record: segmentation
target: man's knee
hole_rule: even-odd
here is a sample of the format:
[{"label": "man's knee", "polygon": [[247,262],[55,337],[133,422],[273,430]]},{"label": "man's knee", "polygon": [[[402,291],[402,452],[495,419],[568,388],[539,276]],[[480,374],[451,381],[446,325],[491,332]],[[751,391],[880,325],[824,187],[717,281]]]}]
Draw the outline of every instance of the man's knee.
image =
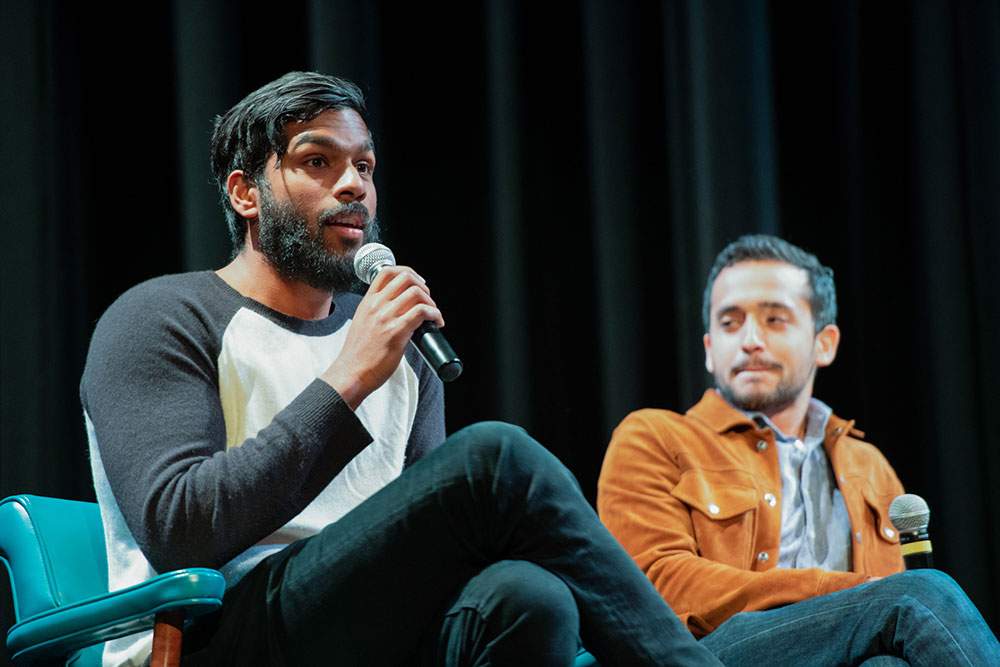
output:
[{"label": "man's knee", "polygon": [[521,427],[498,421],[487,421],[473,424],[458,431],[447,439],[451,448],[470,453],[476,458],[488,463],[490,470],[499,466],[507,466],[513,469],[537,472],[551,468],[564,473],[564,468],[558,459],[533,438]]},{"label": "man's knee", "polygon": [[933,595],[938,594],[951,594],[962,591],[957,583],[948,575],[936,569],[917,569],[915,570],[906,570],[871,582],[867,585],[876,590],[894,593],[908,594],[912,593]]},{"label": "man's knee", "polygon": [[486,448],[510,446],[519,447],[531,447],[539,445],[522,427],[500,421],[485,421],[472,424],[461,429],[449,437],[449,441],[455,441],[469,447],[482,447]]},{"label": "man's knee", "polygon": [[891,585],[894,591],[932,607],[941,603],[966,601],[967,597],[964,591],[948,574],[936,569],[917,569],[904,571],[872,583],[886,582],[882,585],[887,588]]}]

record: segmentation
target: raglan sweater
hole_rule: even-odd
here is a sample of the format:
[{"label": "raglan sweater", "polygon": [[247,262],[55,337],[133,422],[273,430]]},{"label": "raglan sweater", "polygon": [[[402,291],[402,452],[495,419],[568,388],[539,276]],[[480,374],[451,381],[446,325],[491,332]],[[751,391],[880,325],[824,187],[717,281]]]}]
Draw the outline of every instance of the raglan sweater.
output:
[{"label": "raglan sweater", "polygon": [[[212,271],[160,277],[134,287],[117,299],[97,323],[79,390],[88,433],[95,489],[104,524],[111,591],[126,587],[175,568],[201,566],[219,568],[232,586],[257,562],[295,540],[313,535],[348,512],[444,440],[443,387],[411,345],[390,379],[352,411],[333,388],[317,378],[338,357],[360,297],[354,294],[336,295],[328,318],[299,321],[239,294]],[[105,653],[106,665],[141,661],[148,652],[149,637],[131,637],[111,643]]]}]

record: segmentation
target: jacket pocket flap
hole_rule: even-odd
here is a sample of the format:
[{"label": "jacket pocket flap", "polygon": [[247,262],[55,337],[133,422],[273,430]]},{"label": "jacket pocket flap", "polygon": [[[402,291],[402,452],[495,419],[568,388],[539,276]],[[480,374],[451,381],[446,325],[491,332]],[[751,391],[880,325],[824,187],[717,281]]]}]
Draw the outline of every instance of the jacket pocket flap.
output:
[{"label": "jacket pocket flap", "polygon": [[683,473],[678,483],[671,492],[673,496],[712,519],[717,520],[729,519],[756,508],[758,503],[755,486],[741,482],[739,478],[745,474],[741,471],[715,471],[700,469],[692,469]]},{"label": "jacket pocket flap", "polygon": [[862,494],[867,504],[875,519],[876,528],[879,538],[885,542],[892,543],[899,543],[899,538],[898,533],[889,518],[888,511],[890,505],[895,496],[894,494],[879,494],[868,488],[863,488]]}]

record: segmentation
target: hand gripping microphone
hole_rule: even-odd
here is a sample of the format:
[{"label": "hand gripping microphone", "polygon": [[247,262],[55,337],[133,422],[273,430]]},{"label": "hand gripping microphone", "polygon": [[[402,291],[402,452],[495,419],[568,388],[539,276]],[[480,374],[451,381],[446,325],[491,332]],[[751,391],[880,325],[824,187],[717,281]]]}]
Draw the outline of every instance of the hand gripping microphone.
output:
[{"label": "hand gripping microphone", "polygon": [[912,494],[905,494],[897,497],[892,502],[889,509],[889,517],[899,534],[900,544],[906,570],[926,568],[933,568],[932,548],[927,529],[930,513],[927,503],[919,496]]},{"label": "hand gripping microphone", "polygon": [[[424,359],[444,382],[452,381],[460,375],[463,369],[463,364],[438,328],[431,322],[425,321],[413,332],[413,341]],[[357,277],[366,284],[370,284],[381,269],[387,266],[394,266],[396,262],[392,251],[384,245],[377,243],[369,243],[362,246],[357,252],[354,259],[354,267]]]}]

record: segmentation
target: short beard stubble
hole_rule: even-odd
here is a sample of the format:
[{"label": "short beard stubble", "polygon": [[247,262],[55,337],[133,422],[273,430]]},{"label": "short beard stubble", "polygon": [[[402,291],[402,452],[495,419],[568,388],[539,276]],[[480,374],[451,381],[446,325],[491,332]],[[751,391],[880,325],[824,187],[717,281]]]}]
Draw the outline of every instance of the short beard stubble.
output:
[{"label": "short beard stubble", "polygon": [[752,412],[775,413],[793,404],[809,382],[812,375],[812,371],[800,382],[785,380],[780,381],[774,391],[769,393],[761,393],[742,396],[737,396],[730,383],[723,382],[724,378],[716,377],[717,388],[721,395],[732,405],[745,412]]}]

